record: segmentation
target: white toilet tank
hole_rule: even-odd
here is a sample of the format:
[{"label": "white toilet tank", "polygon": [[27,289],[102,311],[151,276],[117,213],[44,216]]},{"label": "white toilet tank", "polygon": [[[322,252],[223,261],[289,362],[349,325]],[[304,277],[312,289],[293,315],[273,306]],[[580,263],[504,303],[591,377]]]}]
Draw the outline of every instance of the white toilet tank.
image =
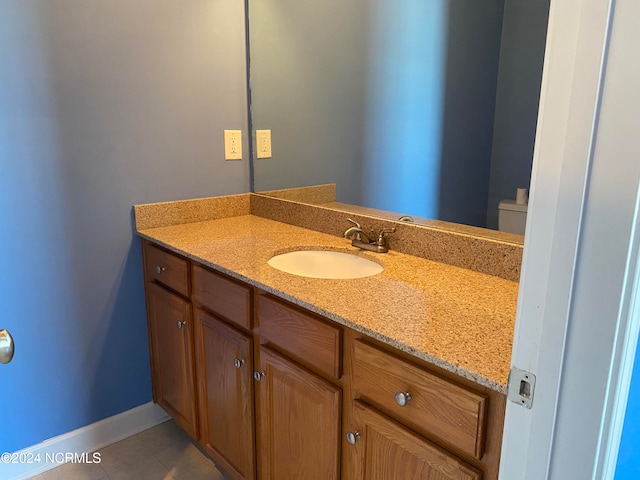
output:
[{"label": "white toilet tank", "polygon": [[503,200],[499,202],[498,227],[500,231],[501,231],[524,235],[526,222],[528,204],[517,204],[515,200]]}]

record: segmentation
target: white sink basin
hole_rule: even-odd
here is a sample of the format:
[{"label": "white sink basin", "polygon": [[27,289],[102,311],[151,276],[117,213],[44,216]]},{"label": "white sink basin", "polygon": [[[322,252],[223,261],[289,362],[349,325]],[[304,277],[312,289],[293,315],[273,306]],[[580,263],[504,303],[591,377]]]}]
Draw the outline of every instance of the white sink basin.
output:
[{"label": "white sink basin", "polygon": [[292,274],[307,277],[329,279],[349,279],[367,277],[383,272],[383,268],[380,264],[352,254],[332,251],[300,250],[276,255],[269,260],[268,264],[277,269]]}]

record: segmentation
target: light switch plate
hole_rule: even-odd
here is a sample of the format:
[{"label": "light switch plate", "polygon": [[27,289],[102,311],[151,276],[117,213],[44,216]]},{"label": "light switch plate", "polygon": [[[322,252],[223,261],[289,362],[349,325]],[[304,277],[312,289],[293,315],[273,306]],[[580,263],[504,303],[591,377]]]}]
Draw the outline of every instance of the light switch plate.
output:
[{"label": "light switch plate", "polygon": [[259,159],[268,158],[272,158],[271,137],[271,130],[256,130],[256,157]]},{"label": "light switch plate", "polygon": [[224,130],[225,158],[225,160],[242,160],[242,147],[241,130]]}]

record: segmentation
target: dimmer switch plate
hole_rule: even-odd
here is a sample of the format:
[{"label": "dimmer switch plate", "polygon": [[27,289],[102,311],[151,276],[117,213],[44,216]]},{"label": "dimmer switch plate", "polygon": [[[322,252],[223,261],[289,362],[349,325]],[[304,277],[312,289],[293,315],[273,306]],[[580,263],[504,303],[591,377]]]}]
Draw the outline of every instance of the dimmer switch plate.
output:
[{"label": "dimmer switch plate", "polygon": [[242,147],[241,130],[224,130],[225,158],[225,160],[242,160]]},{"label": "dimmer switch plate", "polygon": [[271,139],[271,130],[256,130],[256,157],[259,159],[268,158],[272,158]]}]

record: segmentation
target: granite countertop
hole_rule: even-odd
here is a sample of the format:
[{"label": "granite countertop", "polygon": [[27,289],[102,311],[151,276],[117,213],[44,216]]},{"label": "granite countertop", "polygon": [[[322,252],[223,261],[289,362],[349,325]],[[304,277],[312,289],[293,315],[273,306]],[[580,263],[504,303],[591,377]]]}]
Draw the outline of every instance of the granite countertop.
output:
[{"label": "granite countertop", "polygon": [[[243,215],[226,218],[137,230],[140,236],[171,250],[326,317],[436,365],[502,393],[506,392],[510,364],[518,288],[517,282],[393,251],[383,254],[365,252],[351,246],[349,240],[252,215]],[[275,254],[306,248],[335,250],[354,253],[382,264],[385,271],[372,277],[342,280],[306,278],[282,272],[268,265],[267,261]]]}]

